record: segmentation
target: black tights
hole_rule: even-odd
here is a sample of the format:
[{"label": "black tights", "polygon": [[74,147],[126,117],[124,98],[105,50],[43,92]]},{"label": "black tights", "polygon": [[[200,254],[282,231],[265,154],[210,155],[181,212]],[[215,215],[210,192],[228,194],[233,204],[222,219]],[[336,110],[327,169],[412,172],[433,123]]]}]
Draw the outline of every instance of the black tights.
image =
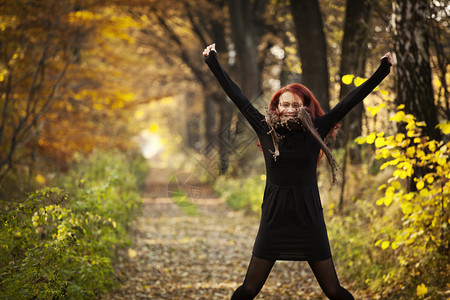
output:
[{"label": "black tights", "polygon": [[[252,256],[243,284],[239,287],[236,290],[233,294],[231,300],[250,300],[255,298],[263,286],[275,262],[276,261],[266,260]],[[339,283],[332,259],[323,260],[323,261],[308,262],[320,286],[328,298],[334,300],[354,300],[353,296],[345,289]]]}]

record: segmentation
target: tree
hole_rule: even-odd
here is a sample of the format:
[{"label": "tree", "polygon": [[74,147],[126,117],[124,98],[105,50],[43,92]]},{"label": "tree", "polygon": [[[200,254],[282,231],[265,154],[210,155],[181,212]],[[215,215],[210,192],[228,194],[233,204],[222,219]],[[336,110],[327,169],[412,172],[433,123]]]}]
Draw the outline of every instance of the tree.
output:
[{"label": "tree", "polygon": [[327,49],[322,20],[321,13],[318,0],[291,0],[291,12],[294,20],[295,28],[295,33],[298,44],[298,51],[302,66],[302,83],[312,91],[325,111],[329,111],[329,75],[327,61]]},{"label": "tree", "polygon": [[262,64],[258,60],[258,50],[264,30],[264,21],[263,17],[268,0],[243,1],[237,0],[231,0],[229,3],[229,10],[233,42],[239,64],[240,84],[243,91],[249,99],[256,98],[261,91],[261,78]]},{"label": "tree", "polygon": [[[372,6],[372,1],[368,0],[347,0],[345,13],[344,32],[342,43],[342,53],[339,73],[341,78],[345,75],[349,74],[364,77],[365,63],[367,55],[367,42],[371,26]],[[362,104],[355,107],[343,121],[343,129],[341,130],[343,137],[343,145],[345,149],[342,171],[343,175],[339,208],[343,209],[343,196],[345,188],[346,178],[347,157],[350,156],[350,161],[358,164],[361,160],[360,147],[353,152],[348,141],[352,141],[357,137],[361,135],[362,129],[362,119],[364,108]],[[344,84],[341,79],[340,88],[339,99],[342,99],[351,90],[352,86]]]},{"label": "tree", "polygon": [[121,15],[118,9],[114,15],[97,1],[18,1],[8,1],[1,6],[3,18],[0,23],[5,30],[0,39],[0,113],[2,117],[0,127],[0,180],[12,170],[18,171],[23,184],[25,170],[31,177],[39,161],[63,170],[75,152],[88,153],[95,147],[117,147],[128,149],[133,146],[129,141],[131,127],[125,127],[123,120],[129,118],[130,112],[123,108],[129,108],[134,99],[123,73],[118,71],[117,65],[127,59],[117,57],[114,47],[120,48],[125,39],[127,44],[131,38],[125,31],[135,25],[129,17]]},{"label": "tree", "polygon": [[[41,120],[50,109],[55,101],[60,95],[60,87],[69,67],[74,61],[75,44],[80,37],[80,32],[76,32],[70,25],[68,15],[74,11],[74,5],[69,1],[50,1],[43,3],[37,2],[9,1],[2,6],[4,18],[1,25],[5,28],[0,45],[2,79],[0,83],[1,112],[2,118],[0,128],[0,181],[18,164],[30,159],[29,152],[25,147],[32,147],[31,159],[33,159],[42,126]],[[20,150],[21,156],[17,157]]]},{"label": "tree", "polygon": [[[186,92],[175,87],[160,96],[166,96],[185,93],[191,95],[182,97],[186,100],[185,123],[184,137],[185,145],[203,154],[208,162],[206,168],[214,174],[219,164],[219,172],[225,172],[228,165],[227,143],[224,139],[229,131],[232,108],[218,86],[211,83],[211,78],[201,57],[201,50],[207,45],[214,41],[221,56],[227,58],[225,30],[226,23],[222,18],[225,12],[225,2],[221,0],[196,2],[196,5],[191,5],[189,1],[175,0],[171,1],[148,3],[136,1],[129,11],[135,19],[140,21],[142,28],[138,43],[147,49],[146,53],[154,55],[154,59],[164,62],[164,68],[178,73],[180,82],[188,83],[189,88]],[[202,114],[191,108],[200,102],[202,107]],[[161,87],[173,85],[173,80],[165,80]],[[222,132],[222,138],[218,137]],[[175,67],[180,65],[184,68]],[[192,98],[195,93],[196,98]]]},{"label": "tree", "polygon": [[395,68],[396,82],[396,100],[399,105],[404,104],[406,113],[413,114],[418,120],[426,122],[425,132],[431,139],[441,140],[440,132],[435,128],[438,123],[437,105],[436,107],[433,91],[431,73],[428,30],[429,22],[427,19],[427,13],[428,1],[414,0],[393,0],[393,19],[395,59],[397,63]]}]

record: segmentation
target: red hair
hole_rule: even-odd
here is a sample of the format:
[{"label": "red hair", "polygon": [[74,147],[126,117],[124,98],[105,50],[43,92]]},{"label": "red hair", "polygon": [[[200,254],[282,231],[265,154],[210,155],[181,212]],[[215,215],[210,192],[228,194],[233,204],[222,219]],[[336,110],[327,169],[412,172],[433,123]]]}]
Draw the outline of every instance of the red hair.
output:
[{"label": "red hair", "polygon": [[[297,83],[293,83],[283,87],[274,94],[270,102],[269,107],[269,111],[273,112],[278,114],[278,107],[281,95],[286,92],[290,92],[300,98],[303,104],[309,112],[312,120],[325,114],[318,101],[310,90],[305,86],[301,84]],[[326,136],[325,139],[325,144],[331,134],[335,140],[336,134],[336,129],[340,127],[340,124],[336,124]],[[318,164],[323,155],[323,151],[321,149],[318,159]],[[258,146],[260,145],[258,141]]]},{"label": "red hair", "polygon": [[286,92],[290,92],[295,95],[299,96],[303,104],[308,110],[310,113],[312,121],[313,120],[318,117],[323,116],[325,113],[321,107],[320,104],[313,94],[308,88],[301,84],[297,83],[293,83],[283,87],[274,94],[269,105],[269,110],[275,112],[277,111],[281,95]]}]

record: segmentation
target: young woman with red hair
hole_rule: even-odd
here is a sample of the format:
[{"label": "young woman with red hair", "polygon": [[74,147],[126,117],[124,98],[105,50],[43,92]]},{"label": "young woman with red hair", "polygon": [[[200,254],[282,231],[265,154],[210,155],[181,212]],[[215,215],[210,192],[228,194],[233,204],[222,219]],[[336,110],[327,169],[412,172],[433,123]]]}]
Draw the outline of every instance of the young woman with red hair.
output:
[{"label": "young woman with red hair", "polygon": [[312,93],[301,84],[292,84],[280,89],[272,98],[266,116],[262,115],[248,100],[237,85],[231,80],[218,61],[214,43],[203,50],[205,61],[227,94],[250,124],[258,136],[265,161],[267,178],[262,205],[260,226],[254,245],[252,255],[243,284],[236,289],[231,299],[254,299],[263,286],[276,260],[308,261],[311,268],[320,286],[329,299],[354,299],[352,295],[340,285],[332,258],[317,183],[316,171],[321,151],[326,154],[333,171],[333,181],[335,181],[336,164],[324,141],[336,128],[341,120],[353,107],[359,103],[389,74],[392,63],[390,52],[383,56],[380,67],[368,80],[345,96],[333,109],[325,113]]}]

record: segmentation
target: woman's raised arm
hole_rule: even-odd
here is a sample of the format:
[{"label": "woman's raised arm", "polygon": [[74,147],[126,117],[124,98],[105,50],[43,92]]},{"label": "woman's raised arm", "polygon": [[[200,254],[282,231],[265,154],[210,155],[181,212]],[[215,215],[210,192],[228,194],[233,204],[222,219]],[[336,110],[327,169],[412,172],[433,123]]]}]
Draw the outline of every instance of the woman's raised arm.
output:
[{"label": "woman's raised arm", "polygon": [[265,118],[250,102],[241,90],[227,74],[220,64],[217,58],[217,52],[215,48],[215,44],[211,44],[204,49],[203,54],[205,61],[216,78],[225,92],[241,112],[253,128],[258,133],[266,133],[267,129],[262,122]]},{"label": "woman's raised arm", "polygon": [[317,120],[317,125],[322,136],[326,136],[331,129],[354,107],[365,99],[375,88],[390,72],[390,68],[393,64],[390,52],[387,52],[381,59],[380,65],[376,71],[371,77],[358,87],[349,92],[333,109]]}]

